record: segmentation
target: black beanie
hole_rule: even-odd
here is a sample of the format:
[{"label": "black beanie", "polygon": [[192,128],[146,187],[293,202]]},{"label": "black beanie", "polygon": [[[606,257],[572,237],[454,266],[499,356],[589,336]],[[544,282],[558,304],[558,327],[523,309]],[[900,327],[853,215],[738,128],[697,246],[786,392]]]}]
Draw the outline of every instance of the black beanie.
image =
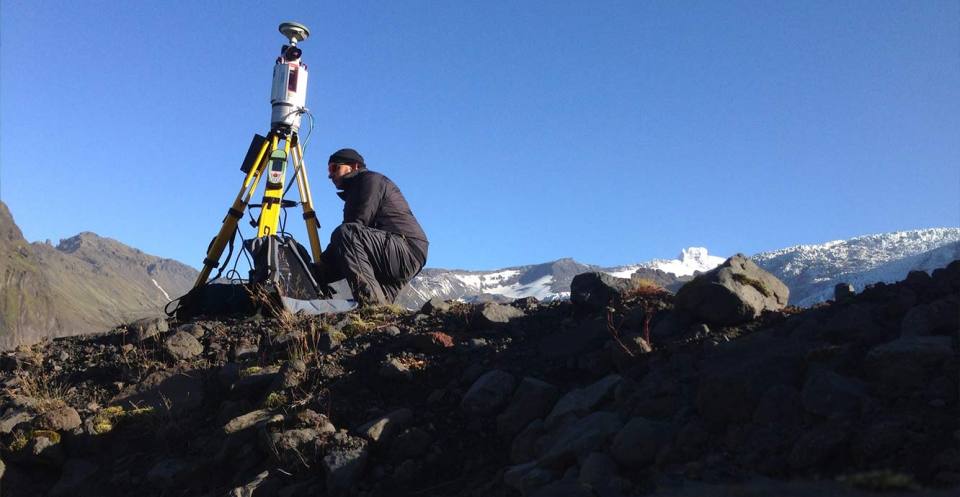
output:
[{"label": "black beanie", "polygon": [[343,148],[333,153],[329,158],[328,163],[336,164],[349,163],[358,163],[362,165],[365,165],[363,157],[356,150],[349,148]]}]

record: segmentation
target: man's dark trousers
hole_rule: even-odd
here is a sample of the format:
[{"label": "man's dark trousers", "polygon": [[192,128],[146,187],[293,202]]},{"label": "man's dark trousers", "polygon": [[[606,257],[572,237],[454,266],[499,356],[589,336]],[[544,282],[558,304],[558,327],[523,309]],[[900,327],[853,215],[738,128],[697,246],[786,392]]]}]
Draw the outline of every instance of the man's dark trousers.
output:
[{"label": "man's dark trousers", "polygon": [[331,241],[324,253],[324,259],[328,273],[325,279],[332,282],[346,277],[356,300],[362,304],[390,304],[394,302],[402,287],[414,277],[423,267],[425,260],[403,235],[368,227],[358,223],[342,223],[331,235]]}]

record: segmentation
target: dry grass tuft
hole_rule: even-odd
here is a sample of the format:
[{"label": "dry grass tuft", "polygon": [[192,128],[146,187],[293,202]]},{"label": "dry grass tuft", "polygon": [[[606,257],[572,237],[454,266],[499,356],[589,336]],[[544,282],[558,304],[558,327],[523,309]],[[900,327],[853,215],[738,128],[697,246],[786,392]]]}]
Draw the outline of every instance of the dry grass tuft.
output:
[{"label": "dry grass tuft", "polygon": [[40,414],[59,408],[66,406],[66,387],[47,373],[42,371],[33,373],[25,370],[19,370],[14,373],[18,379],[19,389],[19,393],[36,401],[34,408]]},{"label": "dry grass tuft", "polygon": [[667,290],[651,279],[642,278],[631,279],[631,288],[626,292],[625,296],[627,299],[631,299],[661,295],[668,292]]}]

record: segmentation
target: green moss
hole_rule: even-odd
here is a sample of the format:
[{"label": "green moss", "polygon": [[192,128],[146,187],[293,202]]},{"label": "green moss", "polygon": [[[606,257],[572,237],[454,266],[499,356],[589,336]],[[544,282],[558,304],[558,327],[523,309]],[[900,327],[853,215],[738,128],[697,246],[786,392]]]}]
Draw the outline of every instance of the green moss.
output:
[{"label": "green moss", "polygon": [[267,397],[263,403],[263,407],[267,409],[277,409],[287,404],[288,402],[286,395],[280,392],[271,392]]},{"label": "green moss", "polygon": [[754,288],[765,297],[770,297],[771,295],[770,291],[767,289],[763,283],[757,280],[748,277],[742,274],[738,273],[734,273],[732,276],[734,280],[741,284],[746,285],[752,286]]},{"label": "green moss", "polygon": [[392,304],[388,304],[384,305],[368,306],[359,309],[359,315],[365,319],[369,319],[377,321],[383,320],[403,315],[406,311],[400,306]]},{"label": "green moss", "polygon": [[31,439],[41,438],[45,438],[49,440],[55,444],[60,443],[61,439],[61,435],[57,432],[52,430],[34,430],[31,434]]},{"label": "green moss", "polygon": [[102,418],[96,418],[93,422],[92,428],[95,434],[99,435],[107,433],[113,430],[114,426],[111,420],[106,419]]},{"label": "green moss", "polygon": [[93,423],[93,430],[97,435],[107,433],[113,430],[120,419],[152,414],[155,411],[153,407],[136,408],[128,411],[124,410],[121,406],[111,406],[101,410],[94,416]]},{"label": "green moss", "polygon": [[254,375],[259,373],[264,369],[259,366],[251,366],[240,371],[240,376],[243,377]]},{"label": "green moss", "polygon": [[874,491],[904,490],[917,488],[916,482],[912,476],[908,474],[893,472],[895,471],[885,469],[858,473],[841,477],[840,476],[839,480],[852,486],[863,489]]},{"label": "green moss", "polygon": [[351,314],[349,317],[349,322],[342,328],[341,332],[347,337],[354,337],[368,332],[376,328],[376,324],[370,321],[368,321],[359,315]]}]

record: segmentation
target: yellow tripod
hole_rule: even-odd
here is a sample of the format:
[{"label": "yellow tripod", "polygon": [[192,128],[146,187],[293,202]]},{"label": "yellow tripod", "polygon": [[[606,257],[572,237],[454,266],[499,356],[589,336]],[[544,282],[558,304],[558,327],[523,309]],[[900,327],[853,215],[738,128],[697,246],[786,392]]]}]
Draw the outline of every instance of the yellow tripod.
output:
[{"label": "yellow tripod", "polygon": [[195,281],[194,288],[204,285],[210,276],[212,269],[218,267],[223,250],[233,237],[239,222],[262,176],[267,176],[258,227],[257,238],[277,234],[288,160],[294,166],[295,176],[310,244],[311,254],[314,261],[320,260],[321,251],[316,214],[313,208],[303,151],[296,131],[281,128],[272,130],[266,137],[255,135],[241,169],[246,174],[241,188],[222,223],[219,232],[210,245],[203,263],[203,268]]}]

